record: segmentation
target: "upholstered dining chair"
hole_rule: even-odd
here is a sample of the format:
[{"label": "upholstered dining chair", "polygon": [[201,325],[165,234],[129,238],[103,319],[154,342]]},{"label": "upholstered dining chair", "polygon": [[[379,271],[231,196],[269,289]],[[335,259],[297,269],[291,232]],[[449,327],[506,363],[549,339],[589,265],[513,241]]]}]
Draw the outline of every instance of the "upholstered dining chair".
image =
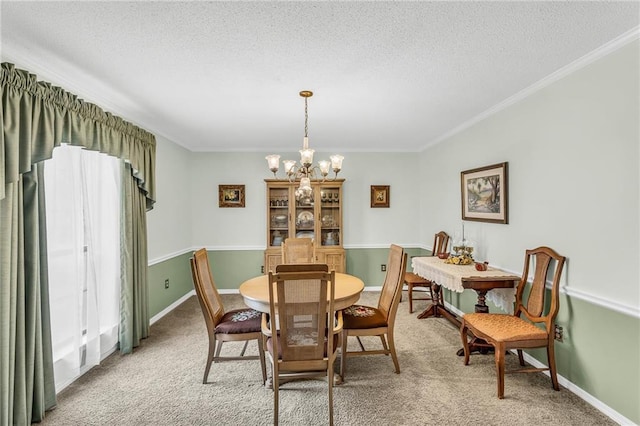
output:
[{"label": "upholstered dining chair", "polygon": [[[263,385],[266,380],[266,371],[264,349],[262,344],[261,321],[261,313],[250,308],[238,309],[225,312],[222,300],[214,282],[206,249],[196,250],[190,260],[194,286],[205,320],[208,332],[209,347],[203,380],[206,385],[212,363],[217,362],[236,360],[260,360],[263,380]],[[223,343],[231,341],[245,341],[240,356],[220,356]],[[248,343],[254,339],[258,345],[259,356],[244,356]]]},{"label": "upholstered dining chair", "polygon": [[[413,300],[433,300],[432,282],[412,272],[405,272],[404,277],[404,282],[407,286],[407,290],[409,302],[409,312],[413,314]],[[432,251],[432,257],[446,252],[449,240],[449,236],[445,231],[441,231],[435,234]],[[425,288],[429,293],[429,297],[414,297],[413,293],[416,288]],[[420,293],[427,292],[422,290],[421,289]]]},{"label": "upholstered dining chair", "polygon": [[285,264],[310,263],[315,263],[315,252],[312,238],[286,238],[281,246],[282,254],[282,263]]},{"label": "upholstered dining chair", "polygon": [[269,291],[270,303],[270,314],[262,314],[262,331],[265,337],[266,356],[271,365],[274,397],[274,424],[278,425],[279,389],[281,384],[292,379],[305,378],[327,377],[328,383],[329,422],[333,426],[333,389],[334,375],[333,371],[342,324],[342,315],[334,310],[335,288],[335,270],[329,273],[327,264],[286,264],[277,266],[276,273],[269,272],[269,284],[274,291]]},{"label": "upholstered dining chair", "polygon": [[[479,338],[483,339],[495,348],[495,361],[497,373],[497,395],[501,400],[504,396],[505,352],[512,349],[517,349],[520,366],[525,367],[522,349],[545,347],[547,352],[548,368],[523,368],[510,372],[535,372],[549,370],[553,389],[559,390],[556,371],[554,349],[554,322],[559,309],[559,284],[565,258],[549,247],[539,247],[531,250],[526,250],[523,274],[517,288],[514,314],[486,313],[471,313],[463,315],[460,331],[464,350],[464,364],[468,366],[470,353],[467,335],[469,331]],[[531,263],[535,263],[532,281],[530,287],[527,283]],[[546,281],[548,274],[552,274],[551,292],[546,291]]]},{"label": "upholstered dining chair", "polygon": [[[344,381],[346,374],[346,361],[349,356],[372,355],[377,354],[391,355],[395,369],[395,373],[400,373],[400,369],[395,348],[394,337],[394,324],[402,289],[403,275],[406,268],[407,256],[402,247],[392,244],[389,251],[387,271],[379,299],[377,307],[373,307],[361,305],[354,305],[343,310],[343,323],[341,353],[341,368],[340,373]],[[382,349],[366,350],[360,338],[362,336],[379,336],[382,344]],[[347,343],[350,336],[356,337],[360,347],[360,351],[348,351]]]}]

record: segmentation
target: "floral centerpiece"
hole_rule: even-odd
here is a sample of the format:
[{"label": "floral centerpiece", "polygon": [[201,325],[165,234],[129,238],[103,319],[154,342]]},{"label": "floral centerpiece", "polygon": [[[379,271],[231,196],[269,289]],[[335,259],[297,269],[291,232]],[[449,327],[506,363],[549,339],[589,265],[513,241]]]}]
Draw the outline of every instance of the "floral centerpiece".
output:
[{"label": "floral centerpiece", "polygon": [[475,263],[472,255],[473,251],[473,247],[466,245],[467,244],[466,240],[463,240],[460,245],[455,245],[452,247],[454,252],[446,259],[444,263],[450,264],[461,265],[469,265]]}]

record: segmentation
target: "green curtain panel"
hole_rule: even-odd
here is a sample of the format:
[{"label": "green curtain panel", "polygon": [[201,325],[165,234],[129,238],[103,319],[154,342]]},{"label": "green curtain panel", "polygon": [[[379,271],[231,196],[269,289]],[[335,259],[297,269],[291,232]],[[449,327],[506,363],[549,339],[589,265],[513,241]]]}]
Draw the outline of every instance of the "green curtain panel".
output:
[{"label": "green curtain panel", "polygon": [[42,167],[34,165],[31,171],[23,174],[17,182],[5,185],[5,199],[0,201],[0,299],[0,347],[2,351],[0,359],[0,425],[28,424],[32,421],[42,420],[45,410],[52,408],[56,404],[51,347],[46,256],[39,255],[46,247],[46,228],[44,213],[44,193],[42,183]]},{"label": "green curtain panel", "polygon": [[37,81],[36,76],[4,62],[0,67],[1,124],[0,141],[0,425],[25,424],[41,420],[45,411],[55,405],[50,329],[44,193],[41,161],[51,158],[53,149],[63,143],[81,146],[121,158],[128,164],[128,195],[122,194],[127,205],[123,213],[122,246],[128,248],[122,259],[123,268],[122,323],[127,328],[121,334],[121,352],[130,352],[148,333],[146,213],[155,203],[155,138],[152,134],[102,110],[49,83]]},{"label": "green curtain panel", "polygon": [[148,300],[148,271],[146,221],[146,216],[144,195],[138,191],[132,178],[133,170],[128,163],[123,168],[121,214],[121,285],[119,343],[121,353],[130,353],[134,347],[139,345],[140,339],[147,337],[149,329]]}]

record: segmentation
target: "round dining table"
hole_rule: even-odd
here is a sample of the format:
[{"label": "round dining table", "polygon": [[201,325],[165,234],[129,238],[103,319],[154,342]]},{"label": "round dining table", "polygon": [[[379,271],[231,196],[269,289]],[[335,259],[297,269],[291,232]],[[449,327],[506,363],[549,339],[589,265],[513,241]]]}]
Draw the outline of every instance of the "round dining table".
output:
[{"label": "round dining table", "polygon": [[[269,313],[270,309],[268,289],[269,275],[260,275],[244,282],[240,285],[239,290],[247,306],[261,312]],[[346,308],[357,302],[364,288],[364,284],[362,280],[355,276],[343,273],[335,273],[335,280],[334,309],[341,310]],[[327,298],[330,298],[328,293]]]}]

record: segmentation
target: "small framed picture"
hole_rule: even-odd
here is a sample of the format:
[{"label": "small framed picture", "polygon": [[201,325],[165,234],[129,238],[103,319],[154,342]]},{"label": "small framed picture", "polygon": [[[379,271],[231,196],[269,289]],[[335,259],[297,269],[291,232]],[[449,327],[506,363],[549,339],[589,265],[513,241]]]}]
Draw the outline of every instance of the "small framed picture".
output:
[{"label": "small framed picture", "polygon": [[390,185],[371,185],[371,208],[378,208],[376,207],[388,208],[390,205]]},{"label": "small framed picture", "polygon": [[219,185],[219,207],[245,207],[245,185]]},{"label": "small framed picture", "polygon": [[508,162],[488,166],[482,167],[461,172],[461,185],[462,219],[466,220],[508,224]]}]

